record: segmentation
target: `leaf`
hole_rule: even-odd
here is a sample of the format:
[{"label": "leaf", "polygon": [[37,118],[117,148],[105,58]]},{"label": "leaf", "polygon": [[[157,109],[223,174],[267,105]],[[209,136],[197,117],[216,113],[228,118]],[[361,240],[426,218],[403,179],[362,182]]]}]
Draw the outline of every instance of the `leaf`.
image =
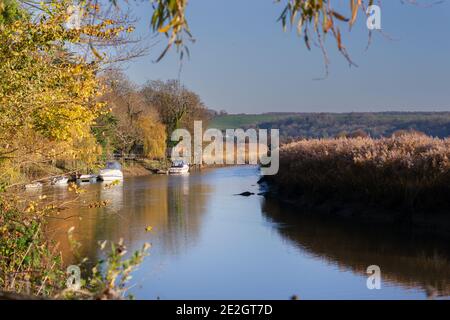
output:
[{"label": "leaf", "polygon": [[91,43],[90,45],[89,45],[92,52],[95,56],[96,57],[100,60],[103,60],[103,57],[101,55],[95,48]]},{"label": "leaf", "polygon": [[341,50],[342,50],[343,46],[342,47],[341,34],[339,28],[337,30],[336,38],[338,46],[338,49]]},{"label": "leaf", "polygon": [[349,24],[350,22],[350,26],[351,26],[355,23],[357,16],[359,8],[361,5],[361,0],[357,0],[357,3],[356,0],[352,0],[351,2],[352,6],[351,4],[352,15]]},{"label": "leaf", "polygon": [[170,23],[164,27],[158,29],[158,32],[163,33],[167,33],[165,32],[169,31],[172,26],[172,23]]},{"label": "leaf", "polygon": [[156,62],[158,62],[163,58],[170,48],[172,44],[170,43],[169,43],[157,59]]},{"label": "leaf", "polygon": [[307,46],[308,50],[311,50],[311,46],[310,46],[308,34],[307,36],[306,32],[304,37],[305,45]]},{"label": "leaf", "polygon": [[324,26],[324,32],[327,33],[333,25],[333,23],[331,19],[327,19]]},{"label": "leaf", "polygon": [[331,13],[334,17],[342,21],[347,22],[350,20],[339,13],[333,10],[332,9]]}]

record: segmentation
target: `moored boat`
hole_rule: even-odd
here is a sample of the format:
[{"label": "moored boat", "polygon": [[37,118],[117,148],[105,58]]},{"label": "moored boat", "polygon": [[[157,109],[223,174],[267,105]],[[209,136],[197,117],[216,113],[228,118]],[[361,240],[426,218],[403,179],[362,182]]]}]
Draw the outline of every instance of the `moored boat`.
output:
[{"label": "moored boat", "polygon": [[51,185],[60,186],[64,186],[68,184],[69,178],[64,176],[59,176],[61,177],[56,177],[52,179],[51,184]]},{"label": "moored boat", "polygon": [[169,174],[184,174],[189,172],[189,166],[185,161],[179,160],[181,161],[174,161],[169,169]]},{"label": "moored boat", "polygon": [[99,176],[92,174],[83,174],[79,176],[77,180],[80,182],[89,183],[95,183],[97,181],[97,177]]},{"label": "moored boat", "polygon": [[25,186],[26,190],[34,190],[41,189],[43,185],[43,183],[39,182],[32,182],[34,183],[26,184]]},{"label": "moored boat", "polygon": [[119,180],[123,180],[123,175],[122,168],[119,162],[115,161],[110,161],[112,162],[107,162],[106,166],[104,169],[100,170],[99,176],[98,176],[100,180],[107,182],[109,182]]}]

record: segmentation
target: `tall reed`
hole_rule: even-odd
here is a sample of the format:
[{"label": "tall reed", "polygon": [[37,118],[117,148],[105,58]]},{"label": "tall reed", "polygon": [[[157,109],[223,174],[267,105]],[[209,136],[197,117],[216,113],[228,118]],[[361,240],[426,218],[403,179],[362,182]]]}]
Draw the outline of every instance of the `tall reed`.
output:
[{"label": "tall reed", "polygon": [[269,178],[271,182],[278,186],[281,192],[293,195],[306,194],[321,198],[337,198],[343,200],[356,200],[388,207],[398,207],[436,209],[450,207],[450,139],[443,139],[433,138],[418,134],[412,133],[386,138],[377,139],[367,138],[347,138],[302,140],[285,145],[280,149],[280,169],[278,174]]}]

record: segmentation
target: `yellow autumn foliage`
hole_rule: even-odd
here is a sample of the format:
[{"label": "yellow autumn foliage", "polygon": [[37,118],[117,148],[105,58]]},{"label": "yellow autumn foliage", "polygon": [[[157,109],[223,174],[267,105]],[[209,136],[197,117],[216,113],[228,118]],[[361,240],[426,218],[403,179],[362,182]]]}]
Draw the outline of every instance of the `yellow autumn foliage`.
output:
[{"label": "yellow autumn foliage", "polygon": [[[88,165],[95,161],[99,151],[90,129],[104,106],[98,99],[103,89],[96,75],[99,69],[99,60],[88,61],[70,50],[71,46],[84,43],[88,37],[111,39],[126,31],[121,27],[113,27],[111,21],[103,21],[96,24],[88,24],[76,29],[67,27],[68,14],[67,7],[72,3],[64,0],[47,3],[42,14],[34,19],[24,19],[0,26],[0,112],[0,182],[9,183],[18,175],[11,173],[19,171],[31,163],[38,163],[57,159],[80,159]],[[5,177],[2,172],[10,172]]]},{"label": "yellow autumn foliage", "polygon": [[147,158],[154,159],[161,159],[165,157],[166,149],[166,127],[153,116],[149,115],[140,118],[138,125],[141,130],[142,134],[142,138],[144,145],[144,154]]}]

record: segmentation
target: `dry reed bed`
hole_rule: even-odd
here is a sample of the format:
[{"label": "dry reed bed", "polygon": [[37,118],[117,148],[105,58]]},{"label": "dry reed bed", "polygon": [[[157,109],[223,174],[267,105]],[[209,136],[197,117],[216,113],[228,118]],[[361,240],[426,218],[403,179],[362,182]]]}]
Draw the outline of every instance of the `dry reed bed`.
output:
[{"label": "dry reed bed", "polygon": [[280,151],[280,169],[277,175],[269,177],[270,181],[279,187],[280,191],[292,195],[308,194],[323,199],[337,198],[343,200],[358,200],[392,208],[397,207],[435,209],[450,207],[450,139],[439,139],[417,134],[409,134],[396,137],[376,139],[366,138],[354,138],[300,140],[283,146]]}]

